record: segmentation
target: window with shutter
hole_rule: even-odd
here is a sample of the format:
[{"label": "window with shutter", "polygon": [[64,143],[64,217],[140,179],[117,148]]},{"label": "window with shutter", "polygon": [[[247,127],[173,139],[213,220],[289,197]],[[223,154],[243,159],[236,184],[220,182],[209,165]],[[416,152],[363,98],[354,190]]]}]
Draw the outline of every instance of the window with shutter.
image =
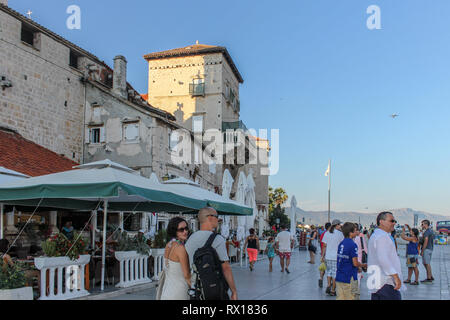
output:
[{"label": "window with shutter", "polygon": [[169,147],[170,151],[177,151],[177,146],[179,142],[179,137],[178,132],[174,131],[170,131],[169,134]]},{"label": "window with shutter", "polygon": [[128,123],[123,125],[123,140],[128,141],[135,141],[139,140],[139,124],[137,123]]},{"label": "window with shutter", "polygon": [[225,86],[225,97],[226,101],[229,101],[230,97],[230,87],[228,83]]},{"label": "window with shutter", "polygon": [[104,127],[100,127],[100,143],[106,142],[105,141],[105,129]]},{"label": "window with shutter", "polygon": [[96,127],[94,128],[90,128],[89,131],[89,139],[90,143],[96,144],[94,143],[100,143],[101,141],[101,127]]},{"label": "window with shutter", "polygon": [[192,116],[192,129],[194,133],[202,133],[203,131],[203,116],[199,115],[201,116]]}]

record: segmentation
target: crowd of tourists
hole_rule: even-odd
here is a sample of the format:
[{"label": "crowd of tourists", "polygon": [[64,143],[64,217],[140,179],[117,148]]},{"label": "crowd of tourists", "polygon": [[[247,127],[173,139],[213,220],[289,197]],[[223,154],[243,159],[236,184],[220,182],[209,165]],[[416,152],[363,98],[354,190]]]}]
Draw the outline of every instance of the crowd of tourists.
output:
[{"label": "crowd of tourists", "polygon": [[[407,242],[407,257],[408,277],[403,280],[394,227],[397,222],[391,212],[381,212],[377,217],[376,224],[367,229],[356,223],[348,222],[343,223],[336,219],[322,227],[311,227],[308,233],[306,246],[309,253],[309,264],[316,264],[316,255],[320,256],[318,287],[323,288],[326,275],[325,295],[336,296],[336,300],[360,300],[361,281],[368,275],[378,277],[369,288],[372,300],[400,300],[406,285],[419,285],[419,283],[433,283],[431,260],[433,250],[434,236],[429,220],[423,220],[421,224],[422,232],[407,225],[403,227],[400,237]],[[165,266],[160,278],[157,295],[157,299],[168,300],[238,300],[237,291],[227,252],[226,240],[215,231],[219,224],[218,214],[212,207],[199,210],[198,218],[200,225],[200,230],[190,235],[187,222],[182,217],[176,217],[170,220],[167,231],[171,239],[165,250]],[[273,260],[278,255],[281,273],[289,274],[291,256],[296,240],[292,233],[288,231],[286,226],[281,226],[280,232],[274,237],[269,237],[265,252],[269,261],[269,272],[273,272]],[[247,254],[250,271],[254,271],[260,249],[260,241],[254,229],[250,229],[243,248]],[[419,281],[419,256],[426,270],[426,279]]]},{"label": "crowd of tourists", "polygon": [[[421,224],[422,233],[416,228],[412,228],[408,225],[403,226],[400,237],[408,242],[406,252],[406,262],[408,269],[408,277],[403,281],[400,261],[394,228],[397,222],[391,212],[381,212],[377,217],[376,226],[371,226],[370,230],[364,229],[357,223],[347,222],[343,224],[337,218],[318,230],[317,236],[312,230],[308,249],[313,256],[312,241],[319,236],[321,263],[320,268],[319,287],[323,288],[323,279],[326,273],[327,278],[326,295],[337,296],[337,300],[359,300],[360,295],[361,281],[366,275],[369,267],[372,276],[377,277],[369,289],[372,300],[401,300],[401,293],[406,290],[405,285],[418,285],[422,283],[433,283],[434,279],[432,274],[431,259],[433,250],[434,236],[429,220],[423,220]],[[426,273],[426,278],[419,282],[419,256],[421,257]],[[416,278],[412,281],[413,272]]]}]

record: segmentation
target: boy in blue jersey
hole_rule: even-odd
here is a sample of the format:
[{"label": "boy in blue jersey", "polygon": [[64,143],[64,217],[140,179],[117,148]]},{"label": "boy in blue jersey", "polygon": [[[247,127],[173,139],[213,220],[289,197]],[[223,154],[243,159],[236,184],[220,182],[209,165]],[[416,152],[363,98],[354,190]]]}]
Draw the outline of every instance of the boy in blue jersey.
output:
[{"label": "boy in blue jersey", "polygon": [[358,262],[358,249],[356,243],[352,240],[356,235],[356,227],[354,223],[347,222],[343,225],[342,230],[345,239],[338,245],[337,263],[336,282],[337,300],[356,300],[358,292],[358,268],[367,268],[367,264],[362,264]]}]

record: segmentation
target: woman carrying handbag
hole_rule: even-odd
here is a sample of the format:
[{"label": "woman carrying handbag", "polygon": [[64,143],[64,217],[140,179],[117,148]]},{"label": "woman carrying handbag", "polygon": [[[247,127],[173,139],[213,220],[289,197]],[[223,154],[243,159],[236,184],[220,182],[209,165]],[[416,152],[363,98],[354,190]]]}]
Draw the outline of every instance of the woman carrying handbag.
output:
[{"label": "woman carrying handbag", "polygon": [[[358,262],[362,264],[367,264],[368,250],[367,242],[366,241],[366,237],[362,234],[360,232],[360,225],[356,223],[355,222],[356,232],[356,237],[354,238],[354,242],[355,242],[358,248]],[[367,272],[367,269],[363,269],[359,268],[358,271],[358,292],[356,296],[356,300],[359,300],[360,293],[361,280],[363,276],[362,272]]]}]

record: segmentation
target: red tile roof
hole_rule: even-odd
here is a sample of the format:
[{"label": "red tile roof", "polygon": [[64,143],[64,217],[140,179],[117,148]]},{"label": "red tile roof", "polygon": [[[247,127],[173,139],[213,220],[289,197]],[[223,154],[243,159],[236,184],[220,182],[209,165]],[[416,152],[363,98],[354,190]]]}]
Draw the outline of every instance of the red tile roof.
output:
[{"label": "red tile roof", "polygon": [[174,49],[158,52],[154,52],[143,56],[147,61],[161,59],[194,55],[199,55],[215,53],[222,53],[225,57],[228,63],[232,69],[236,77],[241,84],[244,81],[232,59],[230,55],[225,47],[208,45],[200,44],[196,44],[181,48]]},{"label": "red tile roof", "polygon": [[73,169],[71,167],[78,165],[77,163],[53,152],[35,143],[25,139],[19,134],[9,129],[0,127],[0,166],[31,176],[37,176],[60,172]]}]

